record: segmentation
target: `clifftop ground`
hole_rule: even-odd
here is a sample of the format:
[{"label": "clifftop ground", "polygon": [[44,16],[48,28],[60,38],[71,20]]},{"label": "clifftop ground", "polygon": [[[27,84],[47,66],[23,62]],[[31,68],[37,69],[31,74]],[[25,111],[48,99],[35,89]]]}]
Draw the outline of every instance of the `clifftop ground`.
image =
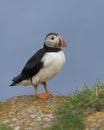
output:
[{"label": "clifftop ground", "polygon": [[56,109],[60,104],[62,102],[63,98],[62,96],[54,96],[51,98],[47,100],[41,99],[38,98],[33,95],[22,95],[24,96],[19,96],[10,98],[2,102],[0,102],[0,122],[2,122],[8,125],[15,130],[39,130],[43,128],[48,127],[52,124],[52,122],[56,120],[56,116],[53,114]]},{"label": "clifftop ground", "polygon": [[4,101],[0,102],[0,121],[9,126],[14,130],[41,130],[44,128],[47,130],[104,130],[104,86],[103,84],[99,85],[96,84],[94,87],[90,88],[87,87],[83,88],[79,91],[74,92],[72,95],[64,96],[54,96],[51,98],[47,100],[40,99],[36,97],[33,95],[26,95],[14,97],[8,99]]}]

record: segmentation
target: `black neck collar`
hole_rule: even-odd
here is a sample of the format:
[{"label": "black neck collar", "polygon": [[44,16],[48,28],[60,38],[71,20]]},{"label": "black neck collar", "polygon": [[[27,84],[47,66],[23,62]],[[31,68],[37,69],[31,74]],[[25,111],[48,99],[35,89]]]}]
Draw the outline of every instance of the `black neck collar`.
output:
[{"label": "black neck collar", "polygon": [[61,48],[53,48],[49,47],[44,44],[44,48],[46,51],[47,52],[57,52],[61,51]]}]

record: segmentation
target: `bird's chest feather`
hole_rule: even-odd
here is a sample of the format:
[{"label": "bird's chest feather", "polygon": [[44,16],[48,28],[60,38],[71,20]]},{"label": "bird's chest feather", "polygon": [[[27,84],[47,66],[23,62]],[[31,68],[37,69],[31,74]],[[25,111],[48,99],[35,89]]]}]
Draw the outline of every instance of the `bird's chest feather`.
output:
[{"label": "bird's chest feather", "polygon": [[60,52],[50,53],[46,53],[42,59],[41,61],[43,62],[43,67],[42,68],[36,76],[38,78],[39,77],[40,82],[46,81],[52,78],[60,71],[63,66],[65,62],[65,57],[63,52],[61,50]]},{"label": "bird's chest feather", "polygon": [[62,65],[63,66],[65,62],[65,57],[63,52],[61,50],[60,52],[52,53],[46,53],[46,55],[42,58],[43,64],[44,62],[44,67],[42,68],[48,68],[46,69],[51,68],[52,68],[56,70],[61,69]]}]

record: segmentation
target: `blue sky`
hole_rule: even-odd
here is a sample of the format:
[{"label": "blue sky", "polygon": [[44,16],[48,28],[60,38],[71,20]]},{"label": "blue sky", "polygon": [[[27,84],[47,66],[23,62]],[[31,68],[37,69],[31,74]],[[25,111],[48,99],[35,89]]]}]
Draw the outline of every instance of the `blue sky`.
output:
[{"label": "blue sky", "polygon": [[[19,74],[28,59],[39,49],[43,46],[45,36],[50,32],[54,32],[58,33],[63,36],[63,37],[67,43],[67,48],[63,49],[66,56],[66,63],[64,67],[60,73],[54,78],[48,82],[48,86],[51,93],[60,94],[67,94],[73,91],[82,87],[84,82],[90,86],[94,84],[98,79],[102,81],[104,80],[104,1],[102,0],[43,0],[45,1],[39,0],[4,0],[0,2],[0,61],[1,59],[0,66],[0,86],[1,90],[0,91],[0,101],[13,96],[28,94],[34,94],[34,89],[32,86],[26,87],[9,87],[9,83],[10,84],[13,77]],[[39,91],[43,91],[41,84],[39,87]]]}]

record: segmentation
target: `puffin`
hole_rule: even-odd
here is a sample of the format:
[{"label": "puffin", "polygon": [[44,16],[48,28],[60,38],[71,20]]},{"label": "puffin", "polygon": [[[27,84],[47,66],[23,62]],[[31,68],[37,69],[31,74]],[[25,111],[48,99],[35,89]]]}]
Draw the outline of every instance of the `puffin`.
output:
[{"label": "puffin", "polygon": [[[20,74],[16,76],[12,79],[12,84],[11,82],[10,86],[18,86],[16,85],[22,86],[26,86],[30,85],[34,86],[35,92],[37,97],[44,99],[47,99],[51,97],[52,95],[49,91],[46,82],[51,79],[61,70],[65,63],[65,56],[63,50],[62,52],[62,48],[66,47],[67,45],[65,41],[61,35],[51,32],[53,33],[50,33],[46,36],[44,41],[43,48],[39,49],[26,63],[24,67],[20,73]],[[41,84],[42,84],[44,88],[45,92],[46,93],[39,93],[38,90],[38,85]]]}]

